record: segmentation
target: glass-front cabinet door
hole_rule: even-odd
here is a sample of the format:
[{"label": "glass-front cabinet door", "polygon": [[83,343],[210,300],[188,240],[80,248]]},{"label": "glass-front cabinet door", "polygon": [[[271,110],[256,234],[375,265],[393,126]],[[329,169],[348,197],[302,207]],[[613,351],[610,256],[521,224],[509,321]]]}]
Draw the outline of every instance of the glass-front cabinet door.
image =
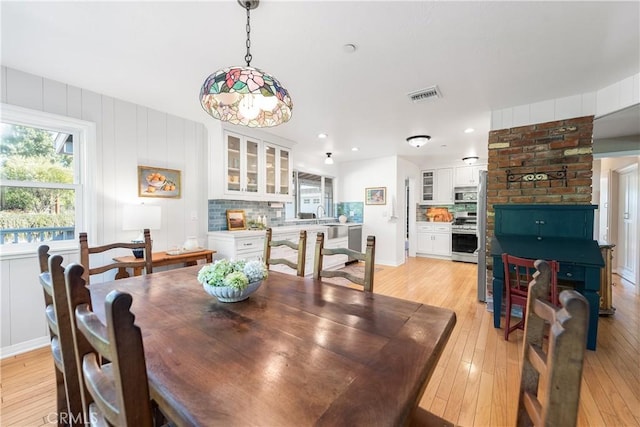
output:
[{"label": "glass-front cabinet door", "polygon": [[279,194],[287,196],[291,194],[290,182],[291,172],[290,160],[291,160],[290,152],[288,150],[280,149],[280,160],[279,165],[280,167],[279,171],[280,175],[279,188]]},{"label": "glass-front cabinet door", "polygon": [[266,144],[265,147],[265,151],[266,159],[265,157],[266,175],[266,194],[276,194],[276,147]]},{"label": "glass-front cabinet door", "polygon": [[265,142],[266,191],[266,194],[272,196],[280,196],[275,198],[279,200],[287,197],[291,195],[291,154],[289,149]]},{"label": "glass-front cabinet door", "polygon": [[260,187],[259,166],[260,161],[259,156],[259,150],[260,142],[249,139],[245,139],[245,155],[246,185],[243,190],[249,193],[257,193]]},{"label": "glass-front cabinet door", "polygon": [[422,201],[425,202],[434,201],[434,171],[422,171]]},{"label": "glass-front cabinet door", "polygon": [[260,139],[224,130],[224,185],[223,197],[228,198],[238,197],[242,200],[289,201],[292,197],[292,154],[291,149],[264,141]]},{"label": "glass-front cabinet door", "polygon": [[227,169],[226,178],[226,190],[233,192],[241,192],[241,138],[231,134],[226,134],[226,171]]},{"label": "glass-front cabinet door", "polygon": [[259,174],[261,161],[260,152],[261,143],[257,140],[228,132],[225,135],[225,148],[226,156],[225,160],[226,176],[225,192],[233,194],[242,193],[256,193],[260,190],[261,178]]}]

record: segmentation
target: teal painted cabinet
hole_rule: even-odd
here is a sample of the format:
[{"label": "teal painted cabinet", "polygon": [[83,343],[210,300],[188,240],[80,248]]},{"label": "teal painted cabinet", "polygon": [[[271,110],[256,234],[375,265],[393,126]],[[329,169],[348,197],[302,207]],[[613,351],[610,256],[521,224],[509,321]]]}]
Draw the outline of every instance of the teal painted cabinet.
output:
[{"label": "teal painted cabinet", "polygon": [[539,240],[546,237],[561,238],[571,238],[592,240],[594,223],[594,210],[598,207],[594,205],[495,205],[495,236],[517,235],[536,236]]},{"label": "teal painted cabinet", "polygon": [[594,351],[596,347],[599,307],[600,269],[604,264],[598,243],[593,238],[593,230],[595,205],[494,205],[495,217],[494,235],[491,241],[491,254],[493,261],[494,327],[500,327],[504,281],[504,274],[501,254],[506,253],[525,258],[555,260],[560,263],[559,279],[572,282],[576,290],[583,294],[589,303],[590,312],[587,348]]}]

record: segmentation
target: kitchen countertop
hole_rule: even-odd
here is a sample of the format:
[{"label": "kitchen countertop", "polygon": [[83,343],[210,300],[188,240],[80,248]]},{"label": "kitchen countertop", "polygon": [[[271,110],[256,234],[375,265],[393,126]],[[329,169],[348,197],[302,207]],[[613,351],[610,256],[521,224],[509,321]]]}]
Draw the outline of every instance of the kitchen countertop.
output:
[{"label": "kitchen countertop", "polygon": [[[312,231],[322,229],[331,226],[361,226],[363,223],[343,223],[334,222],[332,223],[310,224],[288,225],[284,226],[272,227],[273,233],[277,235],[282,233],[291,232],[302,230]],[[223,230],[219,231],[212,231],[207,233],[210,235],[227,235],[234,234],[244,236],[263,236],[267,230],[234,230],[236,231]]]}]

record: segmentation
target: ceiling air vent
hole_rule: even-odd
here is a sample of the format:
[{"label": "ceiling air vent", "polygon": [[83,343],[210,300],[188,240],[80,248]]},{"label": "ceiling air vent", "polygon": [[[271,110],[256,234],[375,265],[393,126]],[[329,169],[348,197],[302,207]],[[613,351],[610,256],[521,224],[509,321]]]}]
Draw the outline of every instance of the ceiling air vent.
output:
[{"label": "ceiling air vent", "polygon": [[412,102],[416,103],[425,101],[430,99],[441,98],[442,96],[437,86],[433,86],[428,88],[413,92],[408,94],[408,96]]}]

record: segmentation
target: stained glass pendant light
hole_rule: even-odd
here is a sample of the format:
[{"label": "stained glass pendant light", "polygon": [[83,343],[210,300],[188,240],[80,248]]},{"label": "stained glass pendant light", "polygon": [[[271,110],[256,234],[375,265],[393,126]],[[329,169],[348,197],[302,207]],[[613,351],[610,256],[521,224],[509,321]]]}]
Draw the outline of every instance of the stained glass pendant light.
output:
[{"label": "stained glass pendant light", "polygon": [[239,125],[251,127],[270,127],[279,125],[286,122],[290,119],[293,105],[289,93],[275,77],[259,69],[250,66],[252,56],[250,52],[250,10],[258,7],[260,0],[237,0],[247,13],[247,21],[246,25],[247,37],[246,45],[247,49],[245,57],[246,66],[233,66],[221,69],[210,75],[205,81],[201,89],[200,96],[201,105],[208,114],[217,119]]}]

